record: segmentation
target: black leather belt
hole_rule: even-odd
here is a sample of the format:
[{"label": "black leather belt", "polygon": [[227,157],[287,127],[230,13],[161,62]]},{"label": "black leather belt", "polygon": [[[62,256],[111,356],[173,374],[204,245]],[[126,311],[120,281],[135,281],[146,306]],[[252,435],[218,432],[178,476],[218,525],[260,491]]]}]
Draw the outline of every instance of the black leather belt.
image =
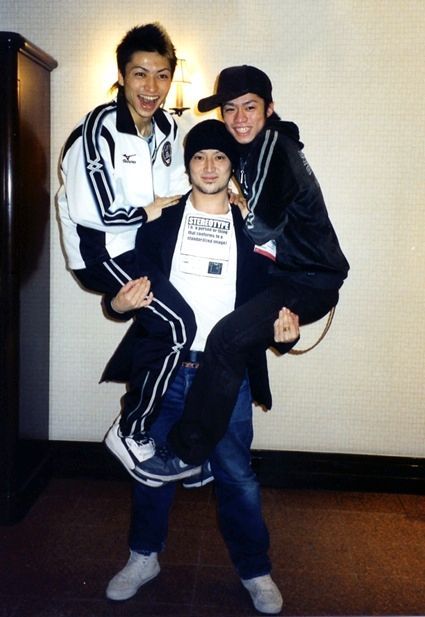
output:
[{"label": "black leather belt", "polygon": [[186,359],[182,362],[182,366],[188,368],[198,368],[199,366],[203,356],[203,352],[197,351],[190,351],[186,357]]}]

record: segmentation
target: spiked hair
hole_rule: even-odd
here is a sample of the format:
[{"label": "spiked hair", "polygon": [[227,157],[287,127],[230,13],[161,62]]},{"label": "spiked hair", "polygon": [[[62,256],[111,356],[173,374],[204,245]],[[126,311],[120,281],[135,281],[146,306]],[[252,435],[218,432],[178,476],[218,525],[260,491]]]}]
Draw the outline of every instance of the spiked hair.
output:
[{"label": "spiked hair", "polygon": [[176,67],[177,60],[175,48],[167,32],[158,22],[155,22],[144,25],[135,27],[128,31],[116,49],[116,55],[118,68],[123,77],[125,74],[125,69],[133,54],[139,51],[156,52],[167,59],[169,61],[172,77]]}]

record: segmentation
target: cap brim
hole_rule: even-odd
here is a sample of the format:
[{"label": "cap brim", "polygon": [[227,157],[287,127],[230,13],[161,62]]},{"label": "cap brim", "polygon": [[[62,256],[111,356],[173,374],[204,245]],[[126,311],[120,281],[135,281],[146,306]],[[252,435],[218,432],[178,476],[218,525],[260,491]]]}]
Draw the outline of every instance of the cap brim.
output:
[{"label": "cap brim", "polygon": [[216,94],[199,100],[198,105],[198,110],[201,112],[206,112],[211,110],[222,105],[227,102],[237,98],[248,92],[245,90],[239,90],[241,91]]},{"label": "cap brim", "polygon": [[198,110],[201,112],[206,112],[211,110],[221,105],[222,103],[221,98],[220,96],[216,94],[199,100],[198,105]]}]

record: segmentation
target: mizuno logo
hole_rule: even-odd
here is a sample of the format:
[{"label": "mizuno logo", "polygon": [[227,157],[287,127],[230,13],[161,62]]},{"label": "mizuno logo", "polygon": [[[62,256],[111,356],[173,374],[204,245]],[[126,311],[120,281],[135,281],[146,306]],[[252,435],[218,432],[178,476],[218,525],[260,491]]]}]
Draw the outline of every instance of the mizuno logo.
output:
[{"label": "mizuno logo", "polygon": [[122,161],[123,163],[136,164],[136,160],[130,160],[137,155],[135,154],[123,154],[123,159]]}]

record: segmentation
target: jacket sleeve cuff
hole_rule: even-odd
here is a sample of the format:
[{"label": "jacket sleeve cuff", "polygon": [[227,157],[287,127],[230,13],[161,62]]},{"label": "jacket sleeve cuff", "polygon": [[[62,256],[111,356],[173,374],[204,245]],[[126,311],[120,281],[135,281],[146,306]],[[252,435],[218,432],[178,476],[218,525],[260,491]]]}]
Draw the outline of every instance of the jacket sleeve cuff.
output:
[{"label": "jacket sleeve cuff", "polygon": [[282,342],[282,343],[275,342],[270,346],[280,355],[282,355],[289,352],[299,341],[301,336],[297,336],[299,337],[294,341],[289,343],[286,343]]},{"label": "jacket sleeve cuff", "polygon": [[102,299],[102,308],[107,317],[119,321],[125,322],[131,319],[134,315],[136,311],[128,311],[124,313],[119,313],[113,309],[112,304],[113,296],[105,295]]}]

